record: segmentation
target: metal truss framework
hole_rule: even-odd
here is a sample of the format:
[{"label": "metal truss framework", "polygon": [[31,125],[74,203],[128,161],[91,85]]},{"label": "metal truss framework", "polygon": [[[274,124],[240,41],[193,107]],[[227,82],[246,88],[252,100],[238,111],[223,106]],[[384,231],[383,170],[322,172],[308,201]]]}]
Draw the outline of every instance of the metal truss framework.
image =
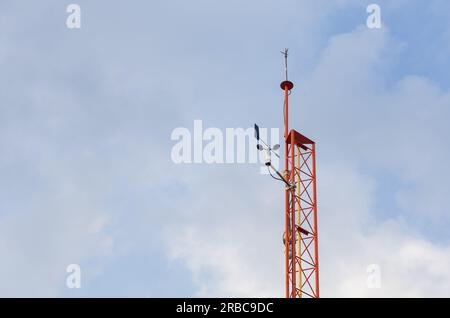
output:
[{"label": "metal truss framework", "polygon": [[319,298],[318,240],[317,229],[317,208],[315,143],[311,140],[294,130],[288,131],[288,95],[293,86],[292,82],[286,81],[280,85],[285,92],[284,114],[285,126],[285,178],[291,186],[285,186],[285,226],[284,243],[285,247],[286,297],[291,298],[310,297]]}]

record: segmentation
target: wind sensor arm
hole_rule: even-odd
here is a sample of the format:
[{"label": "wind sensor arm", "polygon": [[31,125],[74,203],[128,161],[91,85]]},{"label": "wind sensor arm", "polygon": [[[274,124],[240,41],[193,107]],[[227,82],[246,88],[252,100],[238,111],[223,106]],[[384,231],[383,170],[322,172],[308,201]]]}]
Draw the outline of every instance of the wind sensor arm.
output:
[{"label": "wind sensor arm", "polygon": [[[281,147],[279,146],[281,145],[277,144],[272,147],[269,146],[264,140],[260,138],[259,129],[259,127],[256,123],[254,126],[255,133],[255,137],[259,143],[260,140],[268,150],[272,153],[279,158],[281,157],[275,152],[276,151]],[[257,149],[261,151],[265,149],[264,148],[262,145],[258,144],[257,145]]]},{"label": "wind sensor arm", "polygon": [[[257,148],[260,151],[264,151],[265,153],[265,164],[268,168],[270,174],[270,169],[271,169],[276,173],[279,178],[280,179],[276,178],[271,174],[273,178],[274,178],[280,181],[283,181],[289,188],[293,186],[287,180],[278,170],[274,168],[271,162],[271,155],[272,153],[276,155],[279,159],[279,156],[275,151],[279,149],[281,145],[277,144],[272,147],[271,147],[265,142],[260,137],[259,130],[259,126],[256,124],[254,125],[255,129],[255,137],[258,141]],[[260,140],[264,145],[258,144]]]}]

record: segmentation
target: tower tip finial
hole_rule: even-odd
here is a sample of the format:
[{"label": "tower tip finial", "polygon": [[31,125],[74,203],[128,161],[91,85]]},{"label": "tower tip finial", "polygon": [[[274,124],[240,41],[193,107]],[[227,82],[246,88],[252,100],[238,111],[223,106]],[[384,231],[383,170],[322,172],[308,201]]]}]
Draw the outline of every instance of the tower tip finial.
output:
[{"label": "tower tip finial", "polygon": [[284,51],[281,51],[282,55],[283,54],[285,61],[285,82],[284,80],[281,84],[281,87],[284,91],[287,86],[288,91],[289,90],[290,90],[294,87],[293,83],[288,80],[288,55],[289,49],[285,47]]}]

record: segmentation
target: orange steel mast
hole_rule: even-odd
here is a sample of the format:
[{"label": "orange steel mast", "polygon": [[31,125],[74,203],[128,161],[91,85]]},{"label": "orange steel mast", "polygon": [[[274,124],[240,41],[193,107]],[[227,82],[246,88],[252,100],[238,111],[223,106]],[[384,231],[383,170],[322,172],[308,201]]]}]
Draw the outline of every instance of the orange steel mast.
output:
[{"label": "orange steel mast", "polygon": [[289,96],[294,84],[288,80],[287,61],[288,49],[283,52],[285,59],[285,81],[281,82],[281,87],[284,92],[284,131],[285,147],[284,162],[285,166],[284,177],[289,185],[285,185],[285,230],[284,234],[285,256],[285,292],[287,298],[314,297],[319,298],[318,240],[317,223],[316,163],[315,142],[304,136],[295,130],[289,130]]}]

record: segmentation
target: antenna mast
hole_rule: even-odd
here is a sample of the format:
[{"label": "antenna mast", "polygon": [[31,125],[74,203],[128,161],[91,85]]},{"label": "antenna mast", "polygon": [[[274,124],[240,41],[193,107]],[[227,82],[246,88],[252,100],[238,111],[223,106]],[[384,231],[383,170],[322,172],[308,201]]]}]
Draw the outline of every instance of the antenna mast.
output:
[{"label": "antenna mast", "polygon": [[285,168],[283,181],[285,182],[285,230],[283,240],[285,251],[285,293],[287,298],[314,297],[319,298],[318,242],[317,226],[316,166],[315,159],[315,143],[295,130],[289,130],[289,96],[294,84],[288,80],[288,48],[283,51],[285,66],[285,79],[280,85],[284,93],[284,103],[283,107],[285,147],[284,160]]},{"label": "antenna mast", "polygon": [[[285,230],[283,236],[283,242],[285,250],[285,294],[287,298],[297,298],[306,297],[319,298],[318,236],[317,227],[317,203],[316,180],[316,161],[315,142],[306,137],[295,130],[289,130],[289,95],[295,84],[288,80],[288,48],[281,52],[284,56],[285,74],[285,79],[280,85],[284,93],[283,117],[285,146],[284,161],[285,169],[283,173],[274,168],[271,162],[271,153],[278,155],[274,152],[280,148],[277,144],[273,148],[260,138],[258,125],[255,124],[255,137],[258,142],[257,149],[265,152],[265,164],[273,178],[284,183],[285,201]],[[277,176],[271,174],[272,169]],[[259,144],[260,140],[264,145]]]}]

